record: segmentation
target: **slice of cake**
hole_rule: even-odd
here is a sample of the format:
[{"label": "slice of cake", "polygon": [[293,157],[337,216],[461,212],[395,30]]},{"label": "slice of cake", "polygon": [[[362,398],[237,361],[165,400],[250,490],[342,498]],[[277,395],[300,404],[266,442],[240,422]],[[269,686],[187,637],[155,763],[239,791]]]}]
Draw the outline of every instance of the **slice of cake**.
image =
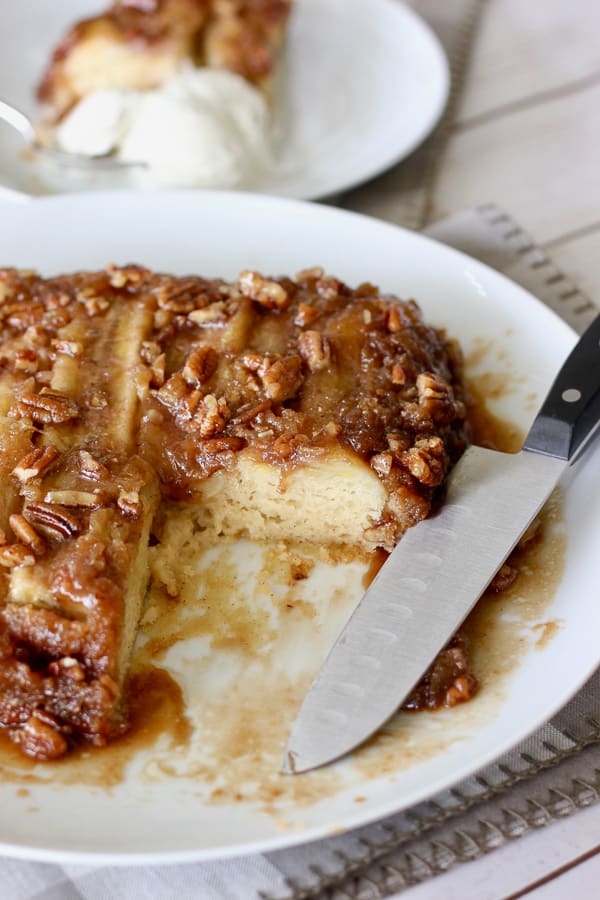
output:
[{"label": "slice of cake", "polygon": [[134,266],[44,279],[31,272],[0,270],[0,437],[5,488],[1,509],[0,584],[0,723],[27,754],[40,759],[55,758],[81,735],[99,745],[126,727],[125,677],[148,583],[148,542],[158,510],[163,518],[173,501],[193,506],[200,521],[221,533],[267,541],[313,541],[365,549],[392,548],[405,529],[428,514],[435,492],[468,439],[459,350],[454,342],[424,323],[417,303],[383,295],[370,283],[353,289],[317,268],[278,280],[247,270],[233,283],[193,276],[177,278]]},{"label": "slice of cake", "polygon": [[50,113],[53,120],[59,119],[84,97],[96,91],[106,89],[143,90],[159,87],[172,76],[185,61],[199,65],[226,69],[241,75],[258,87],[269,93],[276,55],[283,41],[291,0],[116,0],[107,12],[76,24],[69,30],[56,49],[38,89],[38,98]]}]

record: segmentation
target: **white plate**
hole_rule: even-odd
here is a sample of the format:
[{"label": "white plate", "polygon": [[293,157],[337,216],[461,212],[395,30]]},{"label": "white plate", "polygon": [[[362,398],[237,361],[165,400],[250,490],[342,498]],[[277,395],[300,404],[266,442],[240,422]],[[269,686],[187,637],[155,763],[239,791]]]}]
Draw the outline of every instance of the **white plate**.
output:
[{"label": "white plate", "polygon": [[[315,617],[289,619],[266,654],[240,658],[226,649],[216,650],[197,670],[195,656],[207,647],[177,645],[166,660],[191,696],[197,688],[228,735],[216,764],[208,759],[209,733],[190,752],[199,774],[194,777],[161,777],[142,754],[121,783],[106,792],[83,784],[63,784],[67,762],[53,783],[27,785],[26,797],[5,771],[0,784],[0,850],[39,859],[121,863],[189,861],[276,848],[344,830],[418,802],[478,769],[551,716],[593,672],[600,659],[596,622],[600,558],[600,451],[594,449],[567,488],[564,514],[568,540],[562,578],[539,622],[559,622],[556,635],[535,650],[533,630],[522,633],[515,672],[483,687],[475,701],[447,712],[399,716],[396,736],[347,762],[304,776],[279,776],[276,771],[298,695],[285,705],[281,694],[314,671],[347,610],[335,596],[333,577],[354,601],[360,593],[359,574],[342,568],[308,600],[315,603]],[[39,268],[45,274],[136,260],[161,270],[232,276],[247,265],[272,273],[289,273],[319,263],[353,285],[371,279],[387,291],[418,298],[429,321],[444,326],[460,340],[467,354],[485,357],[479,369],[504,374],[504,412],[525,428],[575,339],[569,328],[524,290],[478,262],[416,234],[338,210],[256,195],[182,192],[159,194],[103,194],[44,199],[0,207],[0,263]],[[223,801],[210,794],[219,785],[231,792],[232,776],[243,798]],[[259,696],[243,692],[252,681]],[[223,685],[237,671],[238,681]],[[190,766],[174,755],[185,772]],[[253,728],[257,743],[247,742]],[[218,778],[207,784],[206,772]]]},{"label": "white plate", "polygon": [[[265,193],[311,200],[342,191],[377,174],[409,154],[426,137],[440,116],[447,98],[449,79],[447,63],[437,38],[417,15],[397,0],[296,0],[283,66],[278,104],[278,129],[281,133],[281,171],[253,188]],[[66,28],[80,18],[97,12],[103,5],[101,0],[27,0],[5,0],[0,38],[0,97],[35,116],[34,90],[50,52]],[[34,194],[105,187],[116,182],[114,176],[88,178],[42,177],[39,168],[19,159],[20,140],[6,126],[0,125],[0,184]]]}]

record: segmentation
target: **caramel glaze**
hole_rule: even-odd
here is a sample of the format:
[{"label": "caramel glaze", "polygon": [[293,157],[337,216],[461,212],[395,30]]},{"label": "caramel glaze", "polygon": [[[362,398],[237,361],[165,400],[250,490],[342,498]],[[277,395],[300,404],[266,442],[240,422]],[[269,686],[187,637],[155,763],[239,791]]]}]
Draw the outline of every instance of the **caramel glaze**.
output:
[{"label": "caramel glaze", "polygon": [[107,790],[122,782],[128,765],[142,751],[152,749],[162,738],[167,740],[167,748],[173,750],[188,744],[193,728],[186,715],[182,689],[176,681],[166,670],[147,664],[129,675],[126,687],[128,711],[128,729],[121,737],[106,746],[91,748],[86,742],[75,745],[68,756],[45,762],[41,768],[37,761],[23,755],[4,731],[0,730],[0,778],[18,783],[45,784],[50,781],[62,784],[85,784]]}]

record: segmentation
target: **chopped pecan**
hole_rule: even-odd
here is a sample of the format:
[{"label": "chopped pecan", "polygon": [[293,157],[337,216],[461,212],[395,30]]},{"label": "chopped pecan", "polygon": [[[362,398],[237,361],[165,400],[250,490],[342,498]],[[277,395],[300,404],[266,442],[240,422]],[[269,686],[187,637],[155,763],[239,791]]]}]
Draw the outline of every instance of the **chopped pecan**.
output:
[{"label": "chopped pecan", "polygon": [[488,587],[489,590],[495,593],[499,593],[505,590],[512,585],[518,576],[518,570],[510,564],[505,563],[495,575]]},{"label": "chopped pecan", "polygon": [[25,484],[37,477],[44,476],[60,456],[59,450],[51,444],[43,448],[35,448],[31,452],[21,459],[17,466],[13,469],[12,474],[18,479],[21,484]]},{"label": "chopped pecan", "polygon": [[237,414],[234,421],[239,424],[244,424],[254,419],[262,413],[271,408],[273,404],[273,400],[265,400],[257,404],[241,409]]},{"label": "chopped pecan", "polygon": [[315,372],[328,368],[331,362],[331,346],[329,341],[325,335],[313,330],[308,330],[299,335],[298,341],[298,348],[301,355],[307,364],[310,371]]},{"label": "chopped pecan", "polygon": [[315,283],[315,287],[319,295],[325,299],[334,299],[340,296],[341,290],[343,286],[342,282],[335,278],[329,276],[325,276],[318,279]]},{"label": "chopped pecan", "polygon": [[443,702],[443,706],[449,708],[453,707],[463,702],[469,701],[476,692],[477,686],[476,680],[471,675],[467,674],[458,676],[450,687],[446,692]]},{"label": "chopped pecan", "polygon": [[74,358],[81,356],[83,349],[81,342],[75,341],[54,339],[50,342],[52,347],[56,353],[68,356]]},{"label": "chopped pecan", "polygon": [[389,332],[394,333],[400,331],[404,326],[403,319],[400,310],[397,306],[393,306],[388,310],[387,317],[387,327]]},{"label": "chopped pecan", "polygon": [[398,364],[394,364],[391,371],[391,380],[393,384],[397,386],[403,386],[406,382],[406,375],[402,366]]},{"label": "chopped pecan", "polygon": [[23,372],[30,375],[36,373],[39,367],[39,355],[35,350],[28,348],[27,348],[16,351],[14,359],[14,367],[15,371]]},{"label": "chopped pecan", "polygon": [[57,424],[65,422],[77,417],[80,412],[75,402],[62,393],[44,388],[39,394],[26,392],[22,394],[20,400],[10,408],[8,415],[19,418],[31,418],[34,423],[47,424]]},{"label": "chopped pecan", "polygon": [[299,303],[294,320],[294,324],[299,327],[303,328],[313,323],[320,315],[318,310],[314,306],[304,303]]},{"label": "chopped pecan", "polygon": [[246,445],[246,441],[242,437],[224,435],[217,437],[206,439],[202,445],[202,453],[218,453],[230,451],[239,451]]},{"label": "chopped pecan", "polygon": [[332,420],[324,426],[324,430],[328,435],[332,437],[336,437],[340,434],[342,430],[342,426],[338,423]]},{"label": "chopped pecan", "polygon": [[154,312],[153,319],[153,325],[155,330],[165,330],[172,322],[174,317],[171,311],[163,309],[159,309]]},{"label": "chopped pecan", "polygon": [[118,289],[129,286],[138,287],[142,284],[148,274],[148,270],[138,265],[129,265],[120,267],[110,263],[106,268],[111,286]]},{"label": "chopped pecan", "polygon": [[262,383],[267,397],[277,402],[282,402],[296,395],[302,383],[303,379],[301,368],[301,357],[297,355],[292,355],[277,360],[269,365],[265,372],[261,376]]},{"label": "chopped pecan", "polygon": [[210,346],[204,345],[197,348],[191,352],[186,361],[182,371],[183,377],[188,384],[197,387],[207,383],[215,372],[218,365],[218,353]]},{"label": "chopped pecan", "polygon": [[370,460],[370,465],[380,476],[384,476],[390,473],[393,463],[393,456],[391,452],[381,452],[372,456]]},{"label": "chopped pecan", "polygon": [[288,293],[277,281],[267,279],[255,271],[249,270],[244,270],[239,277],[239,285],[241,293],[263,306],[269,309],[277,309],[281,310],[285,309],[289,306],[290,300]]},{"label": "chopped pecan", "polygon": [[48,761],[56,759],[63,755],[68,749],[67,739],[60,732],[57,724],[51,724],[43,719],[47,717],[37,709],[23,726],[10,729],[9,734],[12,741],[18,745],[22,752],[38,760]]},{"label": "chopped pecan", "polygon": [[224,301],[216,301],[208,305],[194,310],[188,313],[188,319],[198,326],[212,325],[218,323],[224,322],[226,318],[226,306]]},{"label": "chopped pecan", "polygon": [[189,391],[189,388],[181,373],[177,372],[170,377],[160,389],[156,391],[155,395],[157,399],[173,413],[175,413],[179,410]]},{"label": "chopped pecan", "polygon": [[108,405],[108,399],[104,391],[96,390],[91,392],[89,396],[89,406],[94,409],[105,409]]},{"label": "chopped pecan", "polygon": [[297,273],[294,280],[299,283],[311,280],[315,280],[323,278],[325,273],[323,268],[319,266],[312,267],[302,270]]},{"label": "chopped pecan", "polygon": [[174,282],[170,279],[168,282],[158,287],[155,292],[158,308],[166,310],[175,313],[189,313],[195,309],[196,305],[196,300],[199,290],[198,283],[193,280],[185,280],[181,282]]},{"label": "chopped pecan", "polygon": [[13,544],[0,546],[0,566],[7,568],[14,568],[20,566],[31,566],[35,564],[35,556],[32,551],[19,542]]},{"label": "chopped pecan", "polygon": [[49,537],[63,541],[75,536],[82,530],[78,521],[66,508],[53,504],[39,501],[27,505],[23,511],[24,517],[33,525],[40,529]]},{"label": "chopped pecan", "polygon": [[139,492],[135,490],[126,491],[121,489],[117,501],[117,505],[122,513],[132,518],[137,519],[141,512],[141,504]]},{"label": "chopped pecan", "polygon": [[85,674],[80,664],[76,658],[69,656],[65,656],[58,660],[51,662],[48,667],[49,672],[56,676],[64,676],[73,681],[80,682],[85,681]]},{"label": "chopped pecan", "polygon": [[67,307],[71,301],[70,295],[65,291],[57,291],[48,293],[45,298],[45,304],[47,309],[55,309]]},{"label": "chopped pecan", "polygon": [[392,432],[386,435],[390,451],[396,456],[400,456],[405,451],[409,449],[411,445],[411,439],[408,434]]},{"label": "chopped pecan", "polygon": [[417,439],[413,447],[403,453],[401,457],[401,461],[418,481],[428,486],[438,486],[443,479],[446,468],[446,457],[442,438],[434,437]]},{"label": "chopped pecan", "polygon": [[92,318],[106,311],[110,305],[109,300],[92,292],[86,295],[83,291],[79,298],[81,299],[86,310],[87,315]]},{"label": "chopped pecan", "polygon": [[216,398],[213,394],[208,394],[200,399],[192,419],[191,425],[193,429],[198,429],[201,437],[211,437],[218,434],[223,431],[230,415],[226,402],[223,398]]},{"label": "chopped pecan", "polygon": [[47,492],[44,498],[44,502],[69,508],[95,508],[101,505],[101,498],[98,494],[91,492],[76,490],[52,490]]},{"label": "chopped pecan", "polygon": [[87,451],[80,450],[78,460],[78,469],[83,477],[91,480],[98,481],[108,479],[110,476],[109,470],[103,464],[99,462]]},{"label": "chopped pecan", "polygon": [[270,448],[271,452],[282,459],[287,459],[291,457],[299,447],[308,442],[308,435],[300,434],[283,434],[274,441]]},{"label": "chopped pecan", "polygon": [[12,514],[9,518],[9,524],[18,541],[28,548],[38,557],[43,556],[46,551],[46,544],[44,540],[27,520],[21,514]]},{"label": "chopped pecan", "polygon": [[140,347],[140,356],[143,362],[151,366],[156,359],[161,355],[161,348],[157,341],[143,341]]},{"label": "chopped pecan", "polygon": [[442,378],[430,372],[425,372],[418,375],[416,381],[419,405],[434,421],[445,422],[450,422],[458,413],[451,386]]}]

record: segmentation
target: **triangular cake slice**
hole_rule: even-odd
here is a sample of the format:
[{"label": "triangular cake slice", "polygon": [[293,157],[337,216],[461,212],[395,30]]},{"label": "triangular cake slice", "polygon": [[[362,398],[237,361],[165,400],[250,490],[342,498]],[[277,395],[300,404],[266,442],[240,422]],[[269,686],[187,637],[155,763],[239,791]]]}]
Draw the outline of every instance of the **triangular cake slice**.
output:
[{"label": "triangular cake slice", "polygon": [[38,89],[38,98],[44,105],[51,121],[57,120],[88,94],[104,89],[143,90],[159,87],[186,61],[198,65],[225,69],[239,74],[269,95],[275,62],[284,37],[292,0],[116,0],[106,13],[76,23],[58,44]]}]

